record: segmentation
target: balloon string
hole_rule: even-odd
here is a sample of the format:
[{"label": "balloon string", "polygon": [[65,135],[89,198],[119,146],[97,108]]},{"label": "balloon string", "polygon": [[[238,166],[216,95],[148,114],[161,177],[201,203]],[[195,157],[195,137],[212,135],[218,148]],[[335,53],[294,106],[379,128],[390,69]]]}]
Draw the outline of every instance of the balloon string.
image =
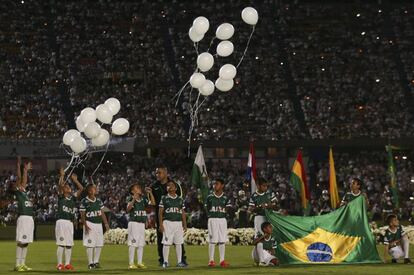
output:
[{"label": "balloon string", "polygon": [[175,105],[175,107],[177,107],[179,100],[184,90],[187,86],[189,83],[189,81],[187,81],[184,85],[175,95],[172,99],[173,101],[176,97],[177,99]]},{"label": "balloon string", "polygon": [[244,51],[242,56],[236,67],[237,68],[239,67],[243,60],[246,54],[250,44],[253,34],[255,30],[255,25],[254,25],[251,32],[248,40]]},{"label": "balloon string", "polygon": [[70,161],[66,168],[64,170],[65,174],[66,172],[71,166],[75,158],[74,152],[73,154],[72,152],[72,156]]},{"label": "balloon string", "polygon": [[193,44],[198,58],[199,53],[198,48],[198,44],[199,46],[198,42],[197,42],[193,43]]},{"label": "balloon string", "polygon": [[209,52],[210,49],[216,38],[217,37],[213,37],[210,42],[209,46],[206,52]]},{"label": "balloon string", "polygon": [[104,153],[98,165],[91,175],[92,178],[94,175],[100,167],[108,151],[109,146],[110,144],[111,138],[110,138],[106,146],[105,152]]}]

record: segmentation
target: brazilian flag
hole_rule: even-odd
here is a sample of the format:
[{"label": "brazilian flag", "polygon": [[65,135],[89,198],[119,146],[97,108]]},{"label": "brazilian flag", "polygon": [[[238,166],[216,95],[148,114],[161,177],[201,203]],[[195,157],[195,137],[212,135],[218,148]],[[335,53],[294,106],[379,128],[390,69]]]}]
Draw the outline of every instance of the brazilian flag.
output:
[{"label": "brazilian flag", "polygon": [[366,205],[364,197],[360,196],[346,205],[328,214],[317,216],[306,217],[298,216],[283,216],[279,214],[268,211],[266,213],[268,220],[274,227],[273,235],[278,244],[276,251],[276,255],[282,264],[315,264],[380,263],[381,261],[376,248],[375,236],[371,233],[366,212]]}]

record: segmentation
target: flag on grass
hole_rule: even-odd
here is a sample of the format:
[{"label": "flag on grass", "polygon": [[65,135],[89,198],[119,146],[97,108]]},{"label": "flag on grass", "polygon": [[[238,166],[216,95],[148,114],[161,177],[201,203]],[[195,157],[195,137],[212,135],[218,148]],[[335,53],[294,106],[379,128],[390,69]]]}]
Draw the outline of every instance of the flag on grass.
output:
[{"label": "flag on grass", "polygon": [[292,172],[290,178],[290,183],[294,188],[301,199],[301,203],[302,209],[303,209],[305,214],[309,213],[310,207],[310,193],[308,187],[306,175],[303,163],[302,154],[302,152],[303,151],[299,150],[297,155],[297,159],[295,161],[293,165]]},{"label": "flag on grass", "polygon": [[202,196],[204,202],[208,194],[207,172],[203,153],[202,148],[202,146],[200,145],[197,152],[195,160],[193,165],[191,177],[191,183],[200,189]]},{"label": "flag on grass", "polygon": [[360,196],[345,206],[325,215],[307,217],[297,216],[284,216],[272,211],[266,211],[267,220],[272,224],[274,229],[273,236],[278,244],[276,248],[276,256],[282,264],[316,264],[359,263],[380,263],[381,261],[377,251],[375,238],[370,229],[368,218],[366,214],[366,205],[364,196]]},{"label": "flag on grass", "polygon": [[337,186],[336,175],[334,161],[332,148],[330,148],[329,153],[329,189],[331,205],[332,208],[335,209],[339,206],[340,202],[339,197]]},{"label": "flag on grass", "polygon": [[396,178],[396,174],[395,173],[396,171],[393,157],[392,146],[389,145],[385,147],[388,154],[388,171],[390,179],[390,187],[393,197],[393,203],[395,208],[398,208],[399,206],[398,190]]},{"label": "flag on grass", "polygon": [[255,191],[256,192],[257,187],[256,184],[257,176],[256,171],[256,167],[255,152],[253,143],[250,144],[247,166],[247,168],[246,179],[250,182],[251,188],[251,193],[252,195]]}]

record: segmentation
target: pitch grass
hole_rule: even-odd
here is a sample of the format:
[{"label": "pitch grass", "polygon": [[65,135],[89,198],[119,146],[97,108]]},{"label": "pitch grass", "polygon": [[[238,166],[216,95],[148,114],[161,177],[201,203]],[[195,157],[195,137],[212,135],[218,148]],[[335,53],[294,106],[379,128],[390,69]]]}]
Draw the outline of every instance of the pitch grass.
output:
[{"label": "pitch grass", "polygon": [[[146,246],[144,250],[144,261],[149,268],[145,270],[137,270],[131,271],[127,269],[128,265],[128,255],[127,246],[123,245],[108,245],[103,248],[101,259],[102,269],[94,271],[87,270],[86,252],[80,241],[77,241],[73,251],[72,262],[76,270],[71,273],[120,274],[129,274],[133,273],[152,274],[172,273],[177,274],[204,274],[216,272],[216,273],[237,274],[264,274],[268,273],[285,274],[316,274],[320,275],[325,274],[349,274],[358,275],[373,274],[377,275],[386,274],[399,274],[403,275],[414,274],[414,265],[394,264],[336,265],[310,265],[271,267],[254,267],[250,257],[252,248],[244,246],[227,246],[226,251],[227,259],[231,265],[231,268],[224,269],[219,267],[213,268],[207,268],[208,255],[207,246],[186,246],[186,250],[188,258],[189,267],[184,269],[178,269],[174,267],[164,270],[158,266],[156,250],[155,246]],[[53,241],[39,241],[30,245],[28,251],[27,264],[34,269],[30,274],[45,274],[60,273],[55,270],[56,262],[56,247]],[[4,241],[0,243],[0,274],[12,274],[15,261],[15,242]],[[175,266],[176,261],[174,249],[171,249],[170,256],[170,263]],[[383,254],[382,245],[378,247],[381,257]],[[411,246],[411,257],[414,256],[414,246]],[[216,251],[216,259],[218,256],[218,251]]]}]

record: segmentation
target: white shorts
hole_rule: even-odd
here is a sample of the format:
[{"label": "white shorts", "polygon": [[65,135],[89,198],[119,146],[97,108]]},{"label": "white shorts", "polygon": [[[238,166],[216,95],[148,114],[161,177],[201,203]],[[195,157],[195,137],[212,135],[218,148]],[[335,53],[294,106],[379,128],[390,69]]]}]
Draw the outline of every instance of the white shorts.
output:
[{"label": "white shorts", "polygon": [[26,244],[31,243],[33,242],[34,226],[34,221],[32,216],[23,215],[18,217],[17,221],[16,232],[16,241],[19,243]]},{"label": "white shorts", "polygon": [[128,225],[128,237],[127,242],[128,246],[135,246],[133,247],[145,246],[145,223],[139,222],[129,222]]},{"label": "white shorts", "polygon": [[94,223],[87,221],[86,222],[86,223],[90,229],[88,234],[86,234],[85,226],[83,229],[83,245],[86,247],[103,247],[104,243],[103,230],[102,224],[100,223]]},{"label": "white shorts", "polygon": [[[265,263],[268,265],[274,259],[276,259],[276,257],[268,252],[267,250],[263,250],[264,262]],[[252,258],[256,264],[260,262],[260,258],[257,252],[257,250],[255,246],[252,251]]]},{"label": "white shorts", "polygon": [[73,246],[74,244],[73,237],[74,233],[74,229],[73,224],[70,220],[60,219],[56,221],[55,229],[56,243],[59,246]]},{"label": "white shorts", "polygon": [[264,216],[259,215],[254,217],[254,223],[255,235],[257,236],[258,233],[263,234],[262,230],[261,229],[261,225],[266,221],[266,217]]},{"label": "white shorts", "polygon": [[167,245],[171,245],[173,244],[180,245],[184,243],[184,232],[183,228],[182,223],[181,221],[172,221],[164,220],[163,223],[164,231],[163,233],[162,244]]},{"label": "white shorts", "polygon": [[209,243],[225,243],[228,241],[227,230],[227,220],[224,218],[209,218],[208,221],[208,225]]},{"label": "white shorts", "polygon": [[397,259],[401,258],[405,256],[405,254],[401,246],[396,246],[394,247],[390,249],[389,248],[389,253],[392,257],[393,259]]}]

